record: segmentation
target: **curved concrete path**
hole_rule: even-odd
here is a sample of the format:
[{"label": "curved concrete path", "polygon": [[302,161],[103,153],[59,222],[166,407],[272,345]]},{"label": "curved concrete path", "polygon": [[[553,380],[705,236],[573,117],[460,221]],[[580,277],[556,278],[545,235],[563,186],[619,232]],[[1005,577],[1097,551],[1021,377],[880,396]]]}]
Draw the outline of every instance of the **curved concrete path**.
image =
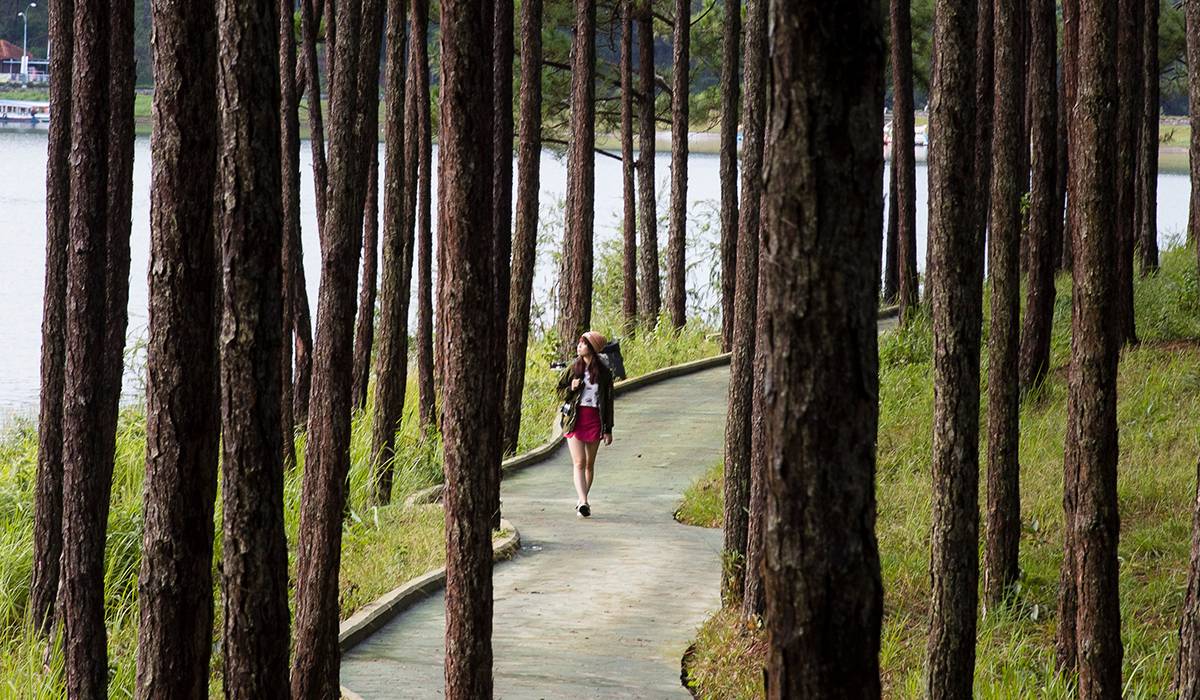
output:
[{"label": "curved concrete path", "polygon": [[[594,514],[589,520],[575,517],[570,455],[564,445],[552,458],[506,477],[502,484],[503,513],[521,532],[522,548],[514,558],[497,564],[494,574],[494,686],[496,698],[690,698],[680,681],[680,660],[699,625],[719,604],[721,531],[679,525],[671,518],[685,488],[722,456],[729,368],[721,367],[655,384],[617,398],[613,446],[600,448],[591,498]],[[342,657],[341,684],[365,698],[433,698],[443,696],[444,599],[440,592],[398,616]]]}]

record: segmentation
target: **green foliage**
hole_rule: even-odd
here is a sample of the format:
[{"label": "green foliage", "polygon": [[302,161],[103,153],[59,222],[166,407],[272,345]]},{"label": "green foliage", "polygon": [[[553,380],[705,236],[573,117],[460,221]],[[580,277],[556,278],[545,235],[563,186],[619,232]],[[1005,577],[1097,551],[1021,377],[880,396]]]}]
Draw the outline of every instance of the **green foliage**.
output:
[{"label": "green foliage", "polygon": [[723,520],[724,461],[715,464],[701,477],[686,489],[681,503],[675,514],[675,519],[684,524],[695,526],[712,528],[721,527]]}]

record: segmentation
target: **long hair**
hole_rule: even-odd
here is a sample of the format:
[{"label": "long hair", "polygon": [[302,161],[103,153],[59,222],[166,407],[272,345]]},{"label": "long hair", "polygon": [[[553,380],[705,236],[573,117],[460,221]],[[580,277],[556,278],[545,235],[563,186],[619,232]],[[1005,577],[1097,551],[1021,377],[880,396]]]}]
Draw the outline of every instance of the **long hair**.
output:
[{"label": "long hair", "polygon": [[591,345],[591,343],[585,338],[581,337],[581,339],[588,347],[592,356],[592,361],[589,365],[582,356],[576,358],[572,365],[572,372],[574,377],[582,378],[586,368],[588,375],[588,379],[591,383],[598,384],[601,370],[602,363],[599,357],[599,350]]}]

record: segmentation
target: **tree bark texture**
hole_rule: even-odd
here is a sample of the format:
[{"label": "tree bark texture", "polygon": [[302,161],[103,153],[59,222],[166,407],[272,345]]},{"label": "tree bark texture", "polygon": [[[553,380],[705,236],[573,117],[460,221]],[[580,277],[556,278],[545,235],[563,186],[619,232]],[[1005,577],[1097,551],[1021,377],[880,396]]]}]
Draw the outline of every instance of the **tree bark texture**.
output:
[{"label": "tree bark texture", "polygon": [[595,177],[594,157],[595,105],[595,69],[596,61],[595,38],[596,10],[594,0],[574,0],[575,20],[571,58],[571,134],[567,157],[567,190],[562,265],[559,281],[560,289],[559,336],[561,354],[567,356],[582,333],[589,329],[591,318],[593,259]]},{"label": "tree bark texture", "polygon": [[215,309],[215,238],[212,230],[219,122],[216,87],[216,8],[211,0],[182,4],[159,1],[152,3],[156,86],[152,142],[151,245],[146,424],[146,469],[143,490],[143,542],[138,587],[137,697],[207,698],[214,608],[212,579],[213,529],[220,427],[217,382]]},{"label": "tree bark texture", "polygon": [[1055,295],[1055,273],[1058,266],[1058,235],[1062,219],[1062,207],[1058,195],[1058,150],[1059,144],[1056,75],[1056,9],[1053,0],[1030,0],[1032,35],[1029,71],[1032,108],[1031,122],[1032,166],[1028,235],[1029,243],[1029,265],[1025,315],[1022,328],[1019,367],[1020,386],[1024,391],[1041,382],[1049,370],[1049,358]]},{"label": "tree bark texture", "polygon": [[[622,267],[623,277],[622,306],[624,323],[627,333],[637,326],[637,212],[634,151],[633,112],[634,91],[633,84],[633,0],[621,0],[620,84],[621,114],[621,149],[623,196],[623,232]],[[724,197],[726,157],[723,149],[722,154],[722,196]],[[721,92],[725,98],[724,85]],[[536,75],[533,79],[541,80]]]},{"label": "tree bark texture", "polygon": [[1139,133],[1137,212],[1136,245],[1141,274],[1145,276],[1156,272],[1159,265],[1157,235],[1157,187],[1159,144],[1160,89],[1159,82],[1159,34],[1160,6],[1158,0],[1143,0],[1142,43],[1142,78],[1143,94],[1142,117]]},{"label": "tree bark texture", "polygon": [[1084,0],[1080,2],[1078,119],[1071,122],[1078,137],[1072,142],[1072,161],[1077,167],[1077,200],[1079,229],[1075,247],[1071,355],[1065,464],[1067,483],[1075,484],[1075,512],[1067,523],[1073,534],[1074,550],[1065,552],[1075,563],[1076,625],[1080,698],[1120,698],[1122,650],[1118,590],[1118,558],[1119,520],[1117,494],[1118,446],[1116,408],[1117,363],[1121,338],[1110,319],[1117,290],[1113,260],[1118,242],[1112,214],[1116,196],[1113,177],[1118,81],[1113,59],[1119,56],[1114,28],[1117,24],[1117,0]]},{"label": "tree bark texture", "polygon": [[322,267],[310,410],[296,571],[295,620],[295,647],[291,676],[291,694],[295,697],[336,697],[340,659],[338,640],[338,574],[340,567],[342,516],[345,506],[350,440],[352,353],[358,251],[361,247],[365,170],[362,166],[366,144],[375,147],[377,137],[360,118],[372,94],[377,96],[379,44],[382,32],[382,0],[338,0],[335,11],[339,33],[363,40],[335,42],[335,58],[331,82],[329,180],[325,227],[322,233]]},{"label": "tree bark texture", "polygon": [[893,139],[891,147],[891,159],[887,174],[888,185],[887,206],[887,216],[883,243],[884,251],[883,289],[881,296],[882,303],[887,304],[897,303],[899,282],[898,275],[898,241],[897,237],[898,217],[898,210],[896,206],[897,174],[895,166],[896,158],[896,147]]},{"label": "tree bark texture", "polygon": [[913,98],[913,71],[911,17],[911,0],[890,0],[890,17],[892,42],[891,51],[893,70],[893,156],[891,167],[895,172],[896,190],[894,199],[888,204],[897,210],[897,291],[902,321],[907,321],[919,303],[916,242],[915,122]]},{"label": "tree bark texture", "polygon": [[[1079,0],[1062,0],[1063,36],[1061,56],[1064,99],[1063,132],[1066,143],[1065,150],[1066,168],[1067,172],[1064,179],[1065,192],[1064,196],[1065,212],[1062,240],[1062,269],[1070,271],[1073,264],[1073,246],[1074,234],[1078,227],[1075,217],[1076,209],[1070,202],[1075,191],[1074,178],[1074,169],[1071,165],[1071,141],[1075,131],[1068,126],[1074,115],[1078,97],[1078,70],[1079,22]],[[1073,613],[1069,618],[1073,620]]]},{"label": "tree bark texture", "polygon": [[[1200,110],[1189,110],[1190,137],[1189,146],[1190,194],[1187,240],[1194,245],[1200,240]],[[1200,105],[1200,4],[1193,0],[1188,0],[1184,5],[1186,24],[1186,47],[1188,71],[1188,85],[1189,105]],[[1198,270],[1200,270],[1200,245],[1197,245],[1197,254]]]},{"label": "tree bark texture", "polygon": [[[302,265],[302,252],[300,214],[300,152],[297,73],[302,64],[297,61],[293,0],[279,0],[279,37],[281,132],[281,191],[283,238],[282,243],[282,328],[280,353],[281,361],[281,422],[284,468],[289,471],[296,466],[295,437],[295,378],[293,372],[293,330],[297,324],[298,291],[296,269]],[[305,299],[305,324],[309,323]]]},{"label": "tree bark texture", "polygon": [[1116,180],[1116,195],[1117,247],[1114,252],[1116,271],[1116,291],[1115,306],[1109,312],[1118,326],[1120,345],[1137,343],[1133,301],[1133,265],[1136,234],[1135,223],[1139,121],[1143,108],[1141,77],[1141,32],[1143,0],[1119,0],[1117,22],[1117,61],[1116,65],[1118,90],[1117,133],[1115,174]]},{"label": "tree bark texture", "polygon": [[[70,212],[72,81],[56,80],[50,86],[51,123],[49,128],[46,191],[46,250],[41,351],[41,392],[38,425],[38,453],[33,540],[34,558],[30,596],[30,607],[35,627],[44,635],[50,634],[58,589],[62,548],[64,379],[66,338],[66,308],[68,247],[70,236]],[[74,0],[52,0],[49,9],[49,40],[57,47],[51,57],[51,71],[57,75],[72,75]]]},{"label": "tree bark texture", "polygon": [[[989,180],[977,170],[975,182],[963,177],[957,164],[974,160],[977,168],[988,160],[977,136],[976,110],[980,95],[991,91],[976,87],[976,59],[991,52],[976,48],[976,4],[938,0],[935,7],[935,48],[930,127],[935,136],[930,153],[930,199],[931,263],[929,282],[934,338],[934,420],[932,468],[931,597],[930,633],[927,650],[926,697],[932,699],[970,697],[972,691],[976,632],[978,549],[978,492],[979,368],[982,298],[983,239],[979,184]],[[985,25],[990,25],[991,5],[983,2],[978,9]],[[978,73],[979,82],[989,82],[990,66]],[[986,101],[983,111],[990,114],[990,100]]]},{"label": "tree bark texture", "polygon": [[[738,231],[735,319],[725,440],[725,462],[723,527],[725,560],[721,590],[723,601],[728,604],[737,600],[745,590],[748,547],[751,488],[752,413],[755,403],[754,367],[757,342],[759,287],[759,250],[761,205],[755,204],[742,208]],[[746,98],[743,104],[742,125],[744,132],[742,202],[757,203],[762,200],[764,127],[766,114],[766,23],[768,4],[767,0],[749,0],[745,46],[745,74]]]},{"label": "tree bark texture", "polygon": [[638,68],[641,103],[639,133],[638,191],[640,219],[640,237],[639,264],[641,284],[639,306],[642,323],[649,328],[656,326],[661,309],[661,298],[655,188],[655,159],[656,149],[655,126],[656,108],[655,103],[656,89],[654,60],[653,0],[643,0],[636,19],[636,29],[638,40]]},{"label": "tree bark texture", "polygon": [[770,23],[772,86],[765,199],[766,355],[765,419],[767,489],[764,574],[769,645],[765,680],[768,698],[880,698],[879,653],[883,605],[879,555],[875,536],[875,444],[878,416],[877,312],[880,272],[879,232],[882,227],[882,122],[885,64],[883,16],[878,2],[858,1],[837,4],[772,2]]},{"label": "tree bark texture", "polygon": [[[319,234],[323,235],[327,205],[326,198],[328,187],[328,165],[325,150],[325,141],[323,111],[321,100],[321,85],[317,54],[317,38],[321,20],[322,0],[299,0],[301,11],[303,62],[309,77],[307,99],[309,118],[314,179],[314,190]],[[329,14],[327,26],[326,43],[327,68],[332,76],[334,58],[332,49],[333,39],[333,13]]]},{"label": "tree bark texture", "polygon": [[673,36],[672,133],[670,222],[668,235],[666,303],[674,328],[682,328],[686,322],[686,254],[687,175],[689,108],[690,22],[691,16],[689,0],[675,0],[675,14]]},{"label": "tree bark texture", "polygon": [[395,453],[395,435],[401,426],[407,384],[408,310],[411,275],[413,210],[409,207],[405,179],[410,169],[409,150],[420,138],[416,129],[406,130],[406,109],[409,96],[406,89],[405,40],[406,0],[389,0],[387,16],[387,49],[385,145],[384,229],[382,291],[380,302],[380,326],[378,350],[376,354],[376,376],[372,432],[371,485],[373,502],[382,505],[390,503]]},{"label": "tree bark texture", "polygon": [[[766,339],[765,313],[760,313],[756,315],[755,340],[755,351],[753,359],[753,388],[750,426],[749,499],[746,562],[744,570],[745,581],[742,598],[742,615],[747,620],[762,619],[766,607],[762,565],[764,556],[764,531],[766,527],[766,456],[765,417]],[[764,306],[764,290],[765,275],[760,274],[758,279],[757,304],[760,309]],[[764,247],[763,232],[759,233],[760,264]]]},{"label": "tree bark texture", "polygon": [[[514,0],[493,0],[494,26],[492,33],[493,57],[492,65],[493,77],[493,172],[493,293],[492,298],[494,319],[491,351],[496,369],[496,376],[507,367],[507,333],[511,276],[512,239],[512,192],[514,139],[512,93],[514,49]],[[492,441],[493,452],[486,456],[487,463],[493,465],[499,482],[503,455],[502,424],[504,413],[504,392],[501,384],[495,404],[496,440]],[[496,530],[500,529],[501,506],[497,487],[492,526]],[[592,189],[591,201],[594,202],[594,166],[593,162]],[[589,280],[589,302],[591,285]]]},{"label": "tree bark texture", "polygon": [[490,347],[495,316],[491,302],[494,248],[491,222],[493,186],[492,120],[478,117],[493,108],[491,54],[478,48],[489,45],[494,18],[489,3],[472,0],[442,0],[439,189],[439,242],[446,264],[439,273],[439,299],[443,324],[438,340],[443,358],[445,501],[447,565],[446,570],[446,632],[445,697],[460,700],[492,696],[492,577],[491,524],[499,489],[498,471],[478,456],[494,454],[500,436],[496,417],[500,396],[498,382],[478,382],[477,376],[499,371],[493,359],[478,349]]},{"label": "tree bark texture", "polygon": [[542,0],[523,0],[521,7],[521,34],[518,154],[518,175],[509,318],[504,420],[503,447],[505,453],[515,453],[518,443],[528,341],[531,295],[536,258],[539,206],[542,90],[541,79],[542,45],[541,33],[543,6]]},{"label": "tree bark texture", "polygon": [[411,92],[418,114],[419,162],[416,222],[418,281],[417,301],[418,305],[417,356],[420,425],[427,430],[436,424],[435,403],[432,291],[431,164],[431,113],[429,81],[429,64],[427,47],[429,16],[428,0],[413,0],[410,30],[410,45],[414,48],[410,58],[415,79]]},{"label": "tree bark texture", "polygon": [[[377,294],[379,235],[379,174],[378,147],[367,156],[369,160],[364,207],[362,245],[362,278],[360,282],[358,309],[355,319],[356,324],[353,355],[352,392],[352,405],[355,411],[365,409],[369,384],[372,353],[374,342],[375,313]],[[370,118],[368,113],[367,121],[378,121]],[[399,109],[403,111],[403,100]]]},{"label": "tree bark texture", "polygon": [[[738,164],[738,121],[741,86],[740,63],[741,39],[741,2],[726,4],[723,9],[720,88],[721,101],[720,126],[721,246],[722,312],[722,349],[727,352],[732,350],[735,319],[736,253],[739,241]],[[632,90],[632,76],[630,72],[628,88],[623,88],[627,94]],[[625,8],[632,13],[632,0],[626,0]]]},{"label": "tree bark texture", "polygon": [[[990,206],[994,117],[994,83],[992,79],[994,68],[995,0],[976,0],[977,18],[975,48],[975,122],[977,148],[974,149],[974,173],[976,185],[976,221],[979,250],[985,251]],[[933,254],[932,246],[927,244],[928,256],[931,262]],[[936,56],[931,60],[935,65],[938,60]]]},{"label": "tree bark texture", "polygon": [[218,7],[220,57],[219,88],[222,135],[221,251],[223,304],[220,336],[221,376],[223,538],[222,565],[224,608],[224,690],[227,697],[279,697],[287,694],[287,667],[289,650],[288,557],[284,531],[280,393],[282,222],[278,60],[279,6],[270,0],[220,0]]},{"label": "tree bark texture", "polygon": [[1200,696],[1200,464],[1197,466],[1197,489],[1193,504],[1192,537],[1186,591],[1180,623],[1179,634],[1179,644],[1173,688],[1180,700],[1197,700]]},{"label": "tree bark texture", "polygon": [[1018,383],[1020,288],[1021,197],[1026,176],[1021,168],[1023,140],[1021,114],[1024,108],[1025,85],[1021,46],[1022,27],[1029,19],[1021,0],[996,0],[995,11],[993,171],[991,176],[990,235],[987,239],[991,313],[988,338],[987,489],[986,539],[983,573],[985,606],[999,607],[1012,584],[1017,581],[1020,526],[1019,459],[1019,387]]}]

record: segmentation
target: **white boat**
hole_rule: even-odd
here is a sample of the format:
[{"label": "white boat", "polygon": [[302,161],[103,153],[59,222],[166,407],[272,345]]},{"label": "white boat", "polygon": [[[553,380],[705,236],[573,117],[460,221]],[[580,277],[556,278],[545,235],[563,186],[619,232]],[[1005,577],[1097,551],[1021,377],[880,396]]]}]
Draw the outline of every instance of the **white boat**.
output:
[{"label": "white boat", "polygon": [[0,122],[13,123],[23,123],[36,125],[41,124],[49,124],[50,106],[48,102],[44,102],[0,99]]}]

